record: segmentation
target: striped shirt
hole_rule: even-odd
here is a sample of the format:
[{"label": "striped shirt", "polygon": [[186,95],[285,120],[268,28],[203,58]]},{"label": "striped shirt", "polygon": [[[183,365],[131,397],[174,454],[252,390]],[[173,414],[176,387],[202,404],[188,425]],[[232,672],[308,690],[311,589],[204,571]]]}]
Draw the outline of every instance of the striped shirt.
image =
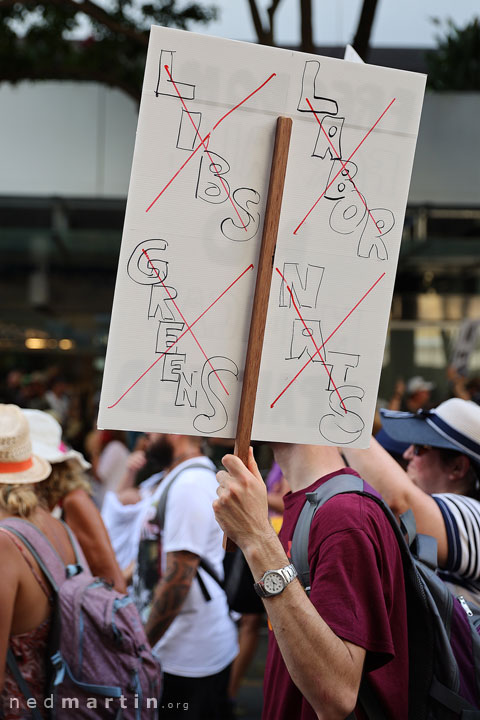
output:
[{"label": "striped shirt", "polygon": [[463,495],[455,494],[440,494],[432,496],[441,510],[447,532],[448,554],[445,570],[448,572],[442,573],[444,579],[467,588],[480,595],[480,501]]}]

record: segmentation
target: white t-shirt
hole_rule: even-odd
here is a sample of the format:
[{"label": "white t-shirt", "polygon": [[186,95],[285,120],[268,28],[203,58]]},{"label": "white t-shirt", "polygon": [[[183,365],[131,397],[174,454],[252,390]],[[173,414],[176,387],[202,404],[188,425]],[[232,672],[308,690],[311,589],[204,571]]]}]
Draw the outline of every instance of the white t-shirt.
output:
[{"label": "white t-shirt", "polygon": [[[225,593],[207,572],[199,568],[199,573],[211,597],[209,601],[205,600],[196,577],[179,613],[164,635],[154,647],[155,654],[159,657],[163,670],[171,674],[189,677],[203,677],[219,672],[232,662],[238,651],[236,627],[230,616]],[[196,457],[177,466],[171,473],[182,471],[174,481],[169,491],[166,505],[164,529],[162,539],[162,568],[165,569],[166,553],[177,551],[189,551],[208,561],[219,577],[223,579],[223,533],[215,519],[212,504],[216,497],[217,482],[213,463],[207,457]],[[169,480],[168,474],[159,486],[165,488]],[[204,470],[198,467],[188,468],[199,463],[205,466]],[[160,491],[156,498],[162,497]]]},{"label": "white t-shirt", "polygon": [[117,440],[111,440],[105,447],[101,453],[98,462],[96,472],[106,491],[115,491],[119,483],[122,479],[126,471],[128,458],[130,454],[126,446],[121,442]]}]

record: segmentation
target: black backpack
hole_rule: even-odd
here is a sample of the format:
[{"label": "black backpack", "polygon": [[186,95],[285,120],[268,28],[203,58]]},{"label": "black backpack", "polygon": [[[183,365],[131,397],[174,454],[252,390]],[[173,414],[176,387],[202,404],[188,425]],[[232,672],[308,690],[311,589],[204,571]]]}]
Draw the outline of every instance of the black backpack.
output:
[{"label": "black backpack", "polygon": [[[341,474],[330,479],[314,492],[305,494],[306,500],[297,522],[292,540],[291,559],[297,570],[299,577],[308,595],[310,588],[310,570],[308,562],[308,542],[311,523],[317,510],[334,496],[344,493],[354,493],[370,498],[380,506],[389,520],[399,545],[403,562],[407,604],[409,655],[409,720],[480,720],[480,609],[461,596],[456,597],[437,575],[437,544],[434,538],[416,533],[415,518],[410,510],[401,517],[400,526],[387,504],[357,475]],[[366,683],[362,681],[358,701],[371,720],[379,720],[385,716],[377,700]]]}]

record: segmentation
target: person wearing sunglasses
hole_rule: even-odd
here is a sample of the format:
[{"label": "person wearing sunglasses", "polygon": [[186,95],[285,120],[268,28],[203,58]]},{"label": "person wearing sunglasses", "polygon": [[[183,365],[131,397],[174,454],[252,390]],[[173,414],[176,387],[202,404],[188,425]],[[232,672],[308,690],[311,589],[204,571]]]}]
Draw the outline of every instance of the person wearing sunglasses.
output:
[{"label": "person wearing sunglasses", "polygon": [[480,605],[480,496],[480,406],[473,402],[453,397],[432,410],[411,413],[381,410],[384,433],[394,440],[408,445],[403,456],[408,463],[405,472],[373,437],[369,449],[361,450],[344,448],[343,452],[349,464],[362,475],[367,482],[380,492],[393,511],[398,515],[410,508],[414,511],[418,532],[436,537],[438,547],[438,561],[444,581],[448,582],[455,594],[462,594]]}]

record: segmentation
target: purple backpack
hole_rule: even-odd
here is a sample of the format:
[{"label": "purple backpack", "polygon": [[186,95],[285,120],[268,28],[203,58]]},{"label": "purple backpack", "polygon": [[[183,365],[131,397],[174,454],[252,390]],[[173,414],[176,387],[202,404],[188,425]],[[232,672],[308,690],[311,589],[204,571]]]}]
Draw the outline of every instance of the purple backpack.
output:
[{"label": "purple backpack", "polygon": [[[158,715],[157,709],[160,699],[161,674],[160,667],[150,648],[137,611],[130,597],[119,593],[103,580],[92,576],[78,542],[66,526],[76,557],[76,564],[66,566],[43,533],[34,525],[18,518],[10,518],[0,524],[21,540],[36,560],[52,587],[55,598],[49,643],[50,667],[46,668],[49,682],[45,692],[45,705],[52,720],[71,720],[72,715],[77,718],[124,720],[154,720]],[[21,691],[32,707],[34,700],[22,676],[12,652],[8,650],[7,663]],[[40,720],[46,715],[45,710],[32,708],[31,717]]]}]

